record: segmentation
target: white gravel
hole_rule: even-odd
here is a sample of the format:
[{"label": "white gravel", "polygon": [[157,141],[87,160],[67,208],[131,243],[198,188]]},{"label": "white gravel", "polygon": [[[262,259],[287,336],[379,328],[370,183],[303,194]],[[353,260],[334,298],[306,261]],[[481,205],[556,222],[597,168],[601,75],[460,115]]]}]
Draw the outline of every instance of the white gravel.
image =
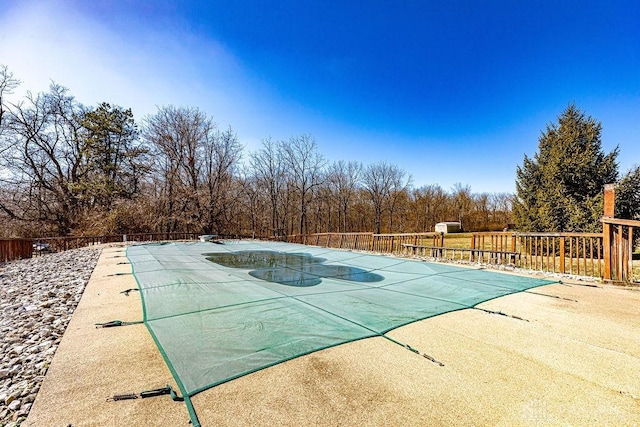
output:
[{"label": "white gravel", "polygon": [[45,255],[40,257],[0,264],[0,425],[10,427],[18,426],[26,417],[36,396],[50,363],[99,257],[100,249],[85,248]]}]

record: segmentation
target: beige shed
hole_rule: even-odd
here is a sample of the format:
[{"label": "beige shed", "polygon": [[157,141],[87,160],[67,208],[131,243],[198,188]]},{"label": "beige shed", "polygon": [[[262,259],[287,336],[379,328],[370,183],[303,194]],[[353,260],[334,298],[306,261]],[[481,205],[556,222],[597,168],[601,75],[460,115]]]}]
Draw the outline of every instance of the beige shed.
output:
[{"label": "beige shed", "polygon": [[446,234],[449,233],[456,233],[461,231],[461,223],[459,222],[440,222],[435,225],[435,232],[441,232]]}]

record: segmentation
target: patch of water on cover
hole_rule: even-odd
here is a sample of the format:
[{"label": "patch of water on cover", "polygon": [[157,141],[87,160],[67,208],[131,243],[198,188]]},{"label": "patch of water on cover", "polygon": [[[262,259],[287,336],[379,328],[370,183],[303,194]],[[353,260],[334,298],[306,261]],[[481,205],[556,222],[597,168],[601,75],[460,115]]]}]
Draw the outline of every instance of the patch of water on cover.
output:
[{"label": "patch of water on cover", "polygon": [[318,285],[322,282],[322,278],[327,278],[360,282],[377,282],[383,280],[383,276],[355,267],[325,264],[326,259],[312,256],[307,253],[288,253],[260,250],[253,251],[240,251],[232,253],[207,253],[203,254],[208,260],[227,267],[246,269],[254,269],[248,273],[258,279],[290,286],[305,287]]}]

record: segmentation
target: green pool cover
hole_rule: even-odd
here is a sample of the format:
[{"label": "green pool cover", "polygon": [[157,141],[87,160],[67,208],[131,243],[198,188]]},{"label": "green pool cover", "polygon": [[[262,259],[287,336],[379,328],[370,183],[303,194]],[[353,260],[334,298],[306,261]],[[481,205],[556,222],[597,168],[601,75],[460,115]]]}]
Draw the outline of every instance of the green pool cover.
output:
[{"label": "green pool cover", "polygon": [[127,252],[142,298],[145,322],[175,378],[197,423],[189,397],[218,384],[302,355],[355,340],[382,335],[399,326],[444,313],[471,307],[491,299],[554,282],[435,263],[277,242],[226,241],[221,244],[201,243],[148,244],[128,247]]}]

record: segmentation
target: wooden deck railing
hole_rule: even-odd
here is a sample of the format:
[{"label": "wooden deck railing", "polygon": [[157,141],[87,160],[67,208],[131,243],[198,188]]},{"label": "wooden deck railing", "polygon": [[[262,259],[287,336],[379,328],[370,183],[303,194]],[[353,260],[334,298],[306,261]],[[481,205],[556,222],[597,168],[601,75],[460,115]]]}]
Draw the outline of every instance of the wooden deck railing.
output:
[{"label": "wooden deck railing", "polygon": [[373,237],[372,246],[371,250],[375,252],[390,253],[402,253],[405,249],[403,245],[410,244],[416,245],[435,246],[442,247],[444,233],[437,232],[439,233],[414,233],[392,234],[374,234]]},{"label": "wooden deck railing", "polygon": [[595,277],[602,278],[604,269],[602,234],[594,233],[519,233],[503,232],[501,233],[473,233],[471,244],[473,248],[483,248],[498,251],[508,251],[519,254],[515,259],[515,267],[539,271]]},{"label": "wooden deck railing", "polygon": [[[640,221],[618,220],[607,220],[610,225],[609,256],[603,234],[595,233],[520,233],[506,232],[472,233],[467,245],[459,246],[460,237],[455,237],[457,246],[447,246],[447,235],[440,233],[379,234],[367,233],[322,233],[288,236],[285,241],[326,247],[379,252],[394,254],[405,254],[430,257],[442,260],[511,265],[517,267],[536,271],[576,275],[621,282],[640,281],[640,266],[633,269],[632,253],[633,227],[640,228]],[[606,275],[607,257],[610,258],[611,271]]]},{"label": "wooden deck railing", "polygon": [[105,235],[99,236],[76,236],[54,237],[49,237],[33,239],[34,242],[49,244],[54,251],[63,251],[93,245],[108,243],[135,241],[164,241],[187,240],[197,240],[200,233],[134,233],[130,234]]},{"label": "wooden deck railing", "polygon": [[[531,270],[593,277],[615,282],[640,282],[640,261],[634,270],[633,253],[634,228],[640,228],[640,221],[625,220],[612,218],[603,218],[604,233],[517,233],[507,232],[485,233],[472,233],[468,244],[461,243],[458,236],[449,248],[446,243],[447,235],[442,233],[413,233],[391,234],[357,233],[320,233],[288,236],[284,239],[288,242],[343,249],[369,251],[394,254],[406,254],[426,256],[442,260],[463,261],[494,264],[507,264]],[[46,243],[55,251],[62,251],[96,244],[129,241],[165,241],[198,239],[199,233],[138,233],[125,235],[57,237],[33,239],[10,239],[0,240],[0,262],[32,257],[32,243]],[[219,236],[223,239],[240,238],[244,236]]]},{"label": "wooden deck railing", "polygon": [[590,233],[525,233],[517,235],[519,243],[519,251],[523,254],[521,267],[535,270],[595,277],[601,278],[604,266],[602,244],[602,234]]},{"label": "wooden deck railing", "polygon": [[333,248],[369,251],[388,253],[399,253],[405,250],[404,244],[441,246],[443,241],[443,233],[413,233],[391,234],[378,234],[366,233],[317,233],[305,235],[291,235],[286,237],[286,241],[292,243],[296,243]]},{"label": "wooden deck railing", "polygon": [[605,265],[604,266],[603,278],[605,281],[629,283],[635,281],[640,281],[640,266],[634,270],[633,257],[634,228],[640,228],[640,221],[604,217],[602,220],[603,224],[603,240]]},{"label": "wooden deck railing", "polygon": [[481,248],[477,249],[456,247],[427,246],[423,245],[403,244],[405,250],[405,254],[416,256],[424,256],[441,260],[454,261],[463,261],[494,264],[514,264],[520,254],[509,251],[502,251],[486,249]]}]

